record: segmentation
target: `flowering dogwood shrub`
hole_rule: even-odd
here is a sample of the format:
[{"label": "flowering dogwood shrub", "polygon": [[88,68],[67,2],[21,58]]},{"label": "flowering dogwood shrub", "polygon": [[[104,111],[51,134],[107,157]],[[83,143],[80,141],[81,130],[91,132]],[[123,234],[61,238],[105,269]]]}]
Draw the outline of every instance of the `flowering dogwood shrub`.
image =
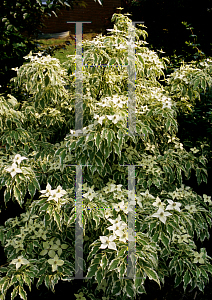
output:
[{"label": "flowering dogwood shrub", "polygon": [[[175,288],[182,282],[184,289],[196,287],[202,291],[212,272],[211,258],[204,247],[198,250],[194,240],[195,236],[202,241],[209,237],[209,229],[212,219],[212,203],[210,195],[197,195],[190,187],[183,185],[182,174],[189,178],[192,170],[195,170],[198,182],[207,181],[206,160],[204,156],[204,147],[185,150],[177,135],[178,126],[176,120],[178,104],[183,102],[182,97],[195,97],[202,87],[202,76],[209,86],[212,78],[207,74],[212,62],[207,60],[201,70],[189,68],[176,70],[182,75],[179,81],[175,75],[165,80],[165,86],[160,83],[159,79],[164,73],[166,59],[160,59],[156,52],[149,50],[145,41],[147,33],[144,29],[135,29],[136,95],[136,135],[129,135],[127,127],[128,110],[127,81],[128,75],[125,66],[128,61],[128,26],[132,26],[131,21],[126,15],[114,14],[112,18],[115,22],[114,27],[107,36],[98,35],[93,41],[83,42],[84,52],[83,89],[83,135],[75,128],[75,86],[74,73],[75,65],[74,56],[69,56],[69,60],[62,67],[58,60],[41,54],[34,55],[30,54],[25,58],[29,61],[17,70],[17,76],[14,80],[19,88],[25,91],[25,96],[19,101],[10,95],[0,98],[1,144],[6,146],[1,148],[0,169],[0,188],[4,190],[4,201],[18,201],[21,207],[25,205],[26,212],[15,218],[9,218],[1,228],[0,237],[8,262],[0,268],[1,276],[0,280],[1,298],[5,299],[8,289],[13,286],[11,300],[18,295],[23,299],[28,299],[23,285],[31,286],[35,279],[37,288],[44,282],[46,287],[54,291],[54,286],[61,280],[73,281],[75,272],[75,165],[83,165],[83,181],[82,185],[83,197],[83,271],[88,279],[82,280],[86,285],[75,295],[77,299],[125,299],[134,297],[145,292],[145,279],[154,280],[160,286],[165,283],[165,277],[175,275]],[[136,247],[135,255],[136,277],[129,279],[122,278],[127,275],[128,257],[128,237],[133,233],[128,230],[128,213],[133,209],[128,203],[132,193],[135,197],[134,206],[136,213]],[[128,174],[127,165],[136,165],[136,191],[128,191]],[[39,198],[34,197],[37,190],[40,194]],[[141,34],[145,40],[138,40]],[[41,185],[45,185],[45,189],[41,191]],[[97,289],[90,287],[96,285]]]}]

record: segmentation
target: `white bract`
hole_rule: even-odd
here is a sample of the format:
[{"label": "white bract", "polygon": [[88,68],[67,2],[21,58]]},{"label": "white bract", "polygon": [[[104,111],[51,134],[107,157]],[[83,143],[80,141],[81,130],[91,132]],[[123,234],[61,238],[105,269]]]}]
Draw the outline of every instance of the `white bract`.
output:
[{"label": "white bract", "polygon": [[13,163],[11,167],[6,168],[5,170],[11,174],[12,178],[18,173],[22,173],[22,170],[18,167],[16,163]]},{"label": "white bract", "polygon": [[185,208],[191,213],[198,211],[197,210],[195,205],[186,205]]},{"label": "white bract", "polygon": [[152,205],[156,207],[161,208],[163,210],[165,205],[166,204],[162,202],[158,196],[157,195],[156,200]]},{"label": "white bract", "polygon": [[21,256],[18,256],[18,258],[13,260],[12,261],[10,264],[15,264],[16,266],[16,270],[18,270],[19,269],[21,265],[29,264],[30,263],[27,259],[23,258],[22,254]]},{"label": "white bract", "polygon": [[123,119],[124,118],[119,115],[107,115],[107,118],[112,121],[112,123],[116,124],[118,121]]},{"label": "white bract", "polygon": [[182,204],[178,202],[174,202],[171,200],[167,200],[169,204],[166,208],[166,210],[176,210],[180,212],[180,207]]},{"label": "white bract", "polygon": [[205,254],[203,252],[199,253],[198,252],[194,252],[194,255],[195,257],[193,262],[195,263],[199,263],[203,264],[204,262],[203,255]]},{"label": "white bract", "polygon": [[152,217],[156,217],[160,219],[159,220],[165,224],[166,222],[167,216],[169,216],[173,215],[167,212],[164,212],[164,210],[160,208],[159,208],[157,212],[152,215]]},{"label": "white bract", "polygon": [[19,154],[16,154],[13,161],[15,162],[13,163],[18,163],[19,166],[20,164],[23,160],[29,159],[25,157],[23,157]]},{"label": "white bract", "polygon": [[109,238],[105,236],[100,236],[101,243],[102,243],[100,247],[100,249],[106,249],[108,246],[108,249],[117,250],[115,242],[112,241],[116,239],[116,236],[112,235],[110,236],[109,237]]},{"label": "white bract", "polygon": [[56,256],[55,254],[54,258],[50,259],[48,259],[48,263],[52,265],[52,271],[55,272],[57,270],[58,266],[62,266],[64,263],[64,261],[59,259],[57,254]]}]

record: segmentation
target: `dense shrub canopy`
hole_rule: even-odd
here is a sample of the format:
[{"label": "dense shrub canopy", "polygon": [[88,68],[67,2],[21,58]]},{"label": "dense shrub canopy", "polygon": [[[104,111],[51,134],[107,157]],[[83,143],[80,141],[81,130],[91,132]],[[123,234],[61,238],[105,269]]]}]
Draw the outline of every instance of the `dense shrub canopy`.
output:
[{"label": "dense shrub canopy", "polygon": [[[100,288],[104,285],[104,296],[118,299],[133,297],[137,294],[145,292],[145,281],[147,277],[160,285],[165,283],[165,277],[175,275],[176,287],[182,282],[184,289],[189,285],[202,291],[212,267],[205,248],[197,249],[194,239],[195,235],[202,241],[210,236],[208,230],[212,220],[211,196],[199,195],[183,183],[182,174],[189,178],[192,169],[196,172],[197,182],[207,182],[207,161],[204,155],[204,144],[199,148],[191,148],[187,152],[177,135],[178,127],[176,119],[179,108],[186,112],[211,83],[212,60],[208,59],[198,65],[184,65],[166,78],[164,74],[167,60],[148,48],[145,39],[148,33],[143,29],[135,29],[135,44],[129,41],[128,28],[134,28],[131,21],[126,15],[114,14],[112,19],[115,23],[107,36],[99,35],[93,40],[84,42],[83,89],[83,133],[75,129],[75,83],[75,59],[72,55],[63,66],[56,59],[41,53],[27,55],[25,64],[16,69],[18,75],[13,79],[15,87],[22,91],[22,97],[19,101],[11,95],[5,97],[1,95],[0,113],[1,129],[0,186],[4,194],[5,205],[10,200],[16,201],[27,210],[21,216],[8,219],[1,228],[1,241],[7,256],[7,263],[1,269],[1,293],[4,298],[9,287],[13,286],[13,298],[18,294],[25,300],[27,296],[24,287],[24,283],[29,286],[35,277],[38,287],[44,282],[47,287],[53,289],[58,280],[73,280],[75,261],[75,218],[83,230],[84,244],[83,269],[92,284]],[[128,71],[134,63],[136,73],[136,135],[129,134],[127,124],[129,120]],[[128,280],[120,279],[127,274],[128,258],[127,254],[129,237],[135,237],[136,230],[136,251],[131,258],[136,266],[136,278]],[[81,186],[83,191],[83,219],[75,204],[75,174],[79,169],[82,165],[83,181]],[[133,230],[127,230],[128,214],[136,208],[136,223]],[[135,174],[136,185],[129,190],[130,183]],[[136,50],[135,57],[127,55],[134,46]],[[93,299],[99,299],[98,289],[94,292]],[[40,192],[40,197],[36,197],[36,191]],[[164,84],[159,83],[164,76]]]}]

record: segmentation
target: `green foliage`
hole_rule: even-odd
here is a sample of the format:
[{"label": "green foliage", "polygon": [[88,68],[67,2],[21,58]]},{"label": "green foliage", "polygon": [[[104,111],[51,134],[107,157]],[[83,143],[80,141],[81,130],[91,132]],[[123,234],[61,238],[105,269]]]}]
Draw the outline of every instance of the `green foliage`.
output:
[{"label": "green foliage", "polygon": [[[8,101],[2,94],[0,115],[1,127],[0,187],[4,192],[4,202],[17,201],[21,205],[25,204],[27,211],[18,217],[8,219],[1,228],[0,240],[7,258],[6,265],[0,267],[1,276],[0,287],[2,299],[5,299],[8,289],[13,286],[12,299],[19,295],[23,299],[28,299],[24,285],[30,286],[37,278],[37,288],[44,282],[45,286],[53,291],[59,280],[72,280],[74,275],[75,253],[75,222],[77,214],[75,200],[75,165],[82,165],[83,217],[80,221],[83,226],[83,270],[88,278],[87,289],[83,286],[75,296],[82,299],[84,295],[92,299],[99,299],[102,291],[105,299],[123,299],[132,298],[139,294],[145,293],[145,282],[147,278],[154,281],[161,287],[165,282],[165,277],[175,275],[176,288],[181,282],[185,291],[189,286],[203,291],[212,269],[211,258],[203,247],[199,253],[194,241],[196,236],[202,241],[209,238],[209,229],[212,219],[211,197],[206,195],[200,196],[183,183],[183,175],[189,179],[192,170],[196,171],[197,182],[207,181],[207,162],[203,149],[192,149],[186,150],[177,135],[178,128],[177,119],[179,107],[183,105],[183,97],[186,98],[185,110],[196,101],[199,95],[211,87],[211,60],[206,60],[198,66],[186,65],[173,73],[167,80],[164,73],[166,66],[166,58],[160,59],[158,55],[147,47],[145,40],[147,33],[144,28],[135,30],[136,103],[136,135],[130,135],[127,130],[128,112],[127,94],[128,72],[124,65],[133,64],[133,59],[128,57],[128,48],[132,47],[128,41],[128,27],[132,27],[132,22],[126,15],[114,14],[112,19],[115,23],[111,33],[106,36],[99,35],[93,40],[84,42],[84,64],[88,65],[83,70],[83,133],[75,129],[75,57],[70,54],[68,61],[61,66],[57,59],[37,53],[27,55],[25,64],[16,69],[18,75],[13,80],[14,86],[26,94],[19,101],[11,95],[7,95]],[[129,241],[134,233],[127,230],[128,214],[136,205],[136,220],[135,229],[136,251],[130,255],[135,269],[135,278],[126,278],[128,271]],[[136,165],[136,190],[128,191],[128,168],[122,165]],[[31,197],[30,203],[26,202],[27,191]],[[164,79],[164,86],[159,82],[162,75]],[[128,200],[135,195],[133,204]],[[41,194],[37,200],[36,189]],[[45,190],[41,190],[42,185],[46,186]],[[144,40],[138,40],[141,35]]]},{"label": "green foliage", "polygon": [[[20,0],[11,0],[13,1],[4,0],[0,6],[0,30],[1,34],[0,43],[1,47],[0,54],[1,66],[0,70],[1,92],[4,92],[10,84],[10,79],[16,75],[11,69],[13,67],[20,67],[24,62],[23,56],[27,55],[31,51],[38,51],[38,45],[34,40],[44,25],[43,22],[44,18],[54,15],[57,17],[57,13],[61,8],[72,9],[79,5],[85,7],[86,3],[84,1],[72,0],[48,0],[44,5],[41,0],[28,0],[24,1]],[[100,1],[97,2],[102,5]]]}]

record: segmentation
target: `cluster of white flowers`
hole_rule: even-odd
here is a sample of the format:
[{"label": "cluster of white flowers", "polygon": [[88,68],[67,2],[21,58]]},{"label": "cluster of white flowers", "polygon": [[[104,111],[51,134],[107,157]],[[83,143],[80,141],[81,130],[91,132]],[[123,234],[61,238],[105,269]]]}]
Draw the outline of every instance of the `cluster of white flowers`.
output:
[{"label": "cluster of white flowers", "polygon": [[52,186],[48,183],[46,187],[46,190],[42,190],[40,191],[43,195],[40,197],[48,197],[47,201],[52,200],[56,201],[56,202],[67,193],[65,190],[63,190],[61,186],[58,186],[57,189],[52,190],[51,187]]},{"label": "cluster of white flowers", "polygon": [[128,233],[126,230],[127,225],[125,222],[121,221],[121,218],[119,214],[118,217],[114,220],[109,218],[108,220],[113,224],[106,229],[114,231],[113,232],[113,234],[108,237],[106,236],[100,236],[101,243],[102,243],[100,247],[102,249],[106,249],[108,246],[108,249],[117,250],[116,245],[114,241],[118,236],[119,240],[125,243],[128,239]]},{"label": "cluster of white flowers", "polygon": [[177,198],[178,199],[182,199],[189,196],[192,196],[193,194],[190,187],[187,186],[186,188],[184,184],[182,184],[180,188],[175,188],[177,189],[173,192],[171,192],[167,193],[171,196],[172,196],[173,199]]},{"label": "cluster of white flowers", "polygon": [[156,217],[160,219],[161,222],[166,223],[167,216],[169,216],[173,215],[168,212],[165,212],[165,210],[175,210],[180,212],[180,209],[181,203],[177,202],[173,202],[172,200],[167,200],[169,204],[166,208],[164,211],[164,209],[165,203],[162,202],[159,197],[157,197],[155,203],[154,201],[153,206],[157,207],[159,208],[157,212],[152,215],[152,217]]},{"label": "cluster of white flowers", "polygon": [[22,173],[22,171],[20,167],[20,163],[24,160],[28,158],[24,157],[23,158],[20,154],[16,154],[13,160],[13,163],[11,167],[10,167],[4,169],[11,174],[12,178],[18,173]]}]

